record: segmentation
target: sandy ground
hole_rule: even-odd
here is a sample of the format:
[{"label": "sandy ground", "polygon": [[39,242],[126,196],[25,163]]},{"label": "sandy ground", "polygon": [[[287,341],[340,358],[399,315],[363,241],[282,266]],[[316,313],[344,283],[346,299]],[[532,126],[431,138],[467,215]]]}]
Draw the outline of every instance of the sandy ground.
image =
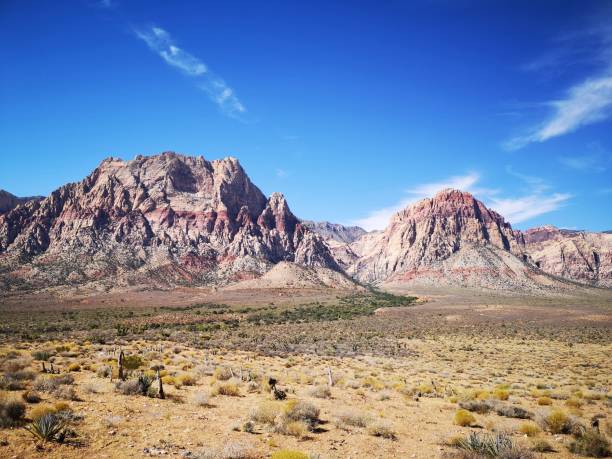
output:
[{"label": "sandy ground", "polygon": [[[508,432],[516,444],[531,449],[536,439],[548,442],[556,452],[536,453],[536,457],[574,457],[568,450],[572,435],[551,433],[543,420],[555,408],[587,426],[594,415],[602,415],[601,430],[610,434],[610,410],[612,294],[607,291],[559,299],[500,296],[488,293],[429,289],[409,292],[427,300],[409,308],[380,309],[373,316],[337,323],[338,329],[351,328],[358,334],[394,332],[392,340],[408,351],[391,358],[382,355],[326,356],[299,353],[274,356],[220,347],[209,349],[169,341],[123,340],[104,344],[56,339],[47,342],[5,339],[0,351],[5,366],[8,353],[16,350],[36,374],[41,362],[29,362],[32,350],[51,349],[55,366],[65,371],[71,363],[79,363],[80,371],[73,371],[76,400],[66,400],[79,419],[71,426],[78,436],[66,444],[37,444],[23,427],[0,429],[0,456],[9,458],[144,457],[233,457],[222,452],[229,445],[244,452],[237,457],[269,457],[273,452],[288,448],[322,458],[430,458],[456,455],[457,450],[448,444],[452,436],[465,436],[471,431],[482,433]],[[172,292],[137,292],[61,301],[52,298],[11,300],[0,307],[0,311],[90,308],[180,306],[202,301],[239,305],[278,302],[288,305],[314,301],[334,301],[339,291],[246,291],[216,292],[185,289]],[[166,383],[167,400],[117,393],[114,382],[97,374],[96,370],[114,361],[118,343],[127,355],[141,355],[144,370],[156,363],[163,363],[170,378],[190,374],[196,385],[177,387]],[[280,432],[273,426],[256,422],[244,431],[254,409],[273,402],[265,382],[273,375],[290,400],[304,400],[320,409],[318,429],[299,438]],[[509,399],[495,402],[529,409],[542,431],[530,439],[518,430],[525,421],[491,413],[475,415],[474,425],[462,427],[453,423],[459,402],[474,398],[493,399],[500,388],[508,391]],[[339,420],[344,413],[359,414],[369,419],[366,427],[347,426]],[[370,429],[381,421],[394,432],[395,440],[372,436]],[[213,395],[218,385],[236,384],[239,396]],[[335,379],[329,395],[319,399],[315,393],[328,385],[328,367]],[[39,391],[45,405],[63,400],[57,393]],[[235,377],[225,382],[217,374],[230,368]],[[207,407],[196,404],[198,393],[210,398]],[[1,391],[3,397],[20,396],[23,391]],[[28,404],[26,418],[40,404]],[[541,398],[549,398],[551,405],[539,405]],[[255,382],[246,382],[249,371]],[[533,329],[546,331],[534,336]],[[287,403],[279,402],[280,411]]]}]

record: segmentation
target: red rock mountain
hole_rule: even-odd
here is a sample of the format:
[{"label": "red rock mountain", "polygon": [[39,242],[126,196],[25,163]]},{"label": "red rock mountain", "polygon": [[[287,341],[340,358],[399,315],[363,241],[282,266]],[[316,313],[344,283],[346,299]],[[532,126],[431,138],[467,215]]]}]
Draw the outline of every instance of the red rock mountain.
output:
[{"label": "red rock mountain", "polygon": [[612,287],[612,234],[559,229],[553,226],[545,226],[527,230],[524,235],[527,250],[536,265],[547,273],[602,287]]},{"label": "red rock mountain", "polygon": [[134,160],[106,159],[85,180],[63,186],[41,201],[29,201],[0,216],[0,286],[2,290],[14,288],[36,288],[55,285],[93,283],[103,288],[145,284],[166,285],[189,284],[214,284],[258,276],[280,261],[291,261],[304,266],[339,269],[321,237],[303,226],[290,210],[282,194],[276,193],[268,198],[252,183],[237,160],[233,158],[212,161],[168,152],[152,157],[137,156]]},{"label": "red rock mountain", "polygon": [[537,290],[544,284],[551,283],[542,272],[530,263],[522,233],[513,229],[499,214],[489,209],[470,194],[456,190],[443,190],[431,199],[424,199],[395,214],[384,231],[367,234],[347,247],[352,256],[338,257],[349,273],[362,281],[372,283],[394,283],[420,285],[472,286],[507,289]]},{"label": "red rock mountain", "polygon": [[0,189],[0,215],[7,212],[11,210],[19,205],[24,204],[32,200],[40,200],[44,198],[40,197],[18,197],[4,190]]}]

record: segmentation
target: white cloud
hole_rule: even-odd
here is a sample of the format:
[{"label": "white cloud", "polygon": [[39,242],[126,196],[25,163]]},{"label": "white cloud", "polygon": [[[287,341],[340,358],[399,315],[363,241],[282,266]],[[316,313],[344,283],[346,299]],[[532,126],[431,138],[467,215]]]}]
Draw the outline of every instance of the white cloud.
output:
[{"label": "white cloud", "polygon": [[488,204],[491,208],[500,214],[508,221],[514,224],[523,222],[537,216],[554,211],[566,203],[572,196],[566,193],[555,193],[550,195],[533,194],[517,198],[498,199],[496,198],[490,200]]},{"label": "white cloud", "polygon": [[612,114],[612,76],[605,76],[598,78],[590,79],[569,89],[565,98],[560,100],[552,101],[547,104],[553,109],[553,114],[550,119],[539,126],[531,133],[510,139],[505,145],[507,149],[514,150],[519,149],[531,143],[544,141],[573,132],[581,127],[605,120]]},{"label": "white cloud", "polygon": [[612,8],[602,13],[600,23],[586,29],[567,33],[556,40],[560,47],[550,51],[542,57],[523,67],[524,70],[539,72],[546,76],[572,66],[587,66],[599,69],[587,78],[569,87],[562,98],[544,103],[551,111],[548,118],[523,134],[510,139],[503,145],[510,150],[520,149],[531,143],[541,143],[553,138],[571,133],[583,127],[606,120],[612,115],[612,28],[609,24],[612,16]]},{"label": "white cloud", "polygon": [[277,169],[276,170],[276,176],[279,178],[285,178],[288,176],[288,172],[286,170],[279,168]]},{"label": "white cloud", "polygon": [[222,112],[229,116],[237,118],[241,114],[245,113],[246,109],[236,95],[233,89],[229,87],[222,78],[210,71],[204,62],[198,58],[178,47],[168,32],[158,27],[151,27],[145,30],[135,30],[136,36],[145,42],[149,48],[155,52],[169,65],[178,69],[188,75],[199,79],[197,87],[207,93],[210,99],[218,105]]},{"label": "white cloud", "polygon": [[158,53],[166,63],[179,69],[189,75],[195,76],[204,74],[208,71],[206,65],[196,57],[186,52],[174,44],[172,39],[166,31],[157,27],[151,27],[150,30],[144,31],[137,30],[136,35],[148,45],[150,49]]},{"label": "white cloud", "polygon": [[384,229],[389,223],[391,216],[419,200],[433,196],[438,192],[444,189],[451,188],[469,192],[502,215],[506,220],[513,224],[520,223],[536,216],[551,212],[559,208],[567,202],[572,196],[566,193],[544,193],[551,188],[543,179],[518,173],[507,167],[507,172],[523,181],[527,185],[523,195],[515,198],[510,197],[506,198],[499,197],[499,190],[477,186],[480,180],[479,174],[473,172],[460,176],[454,176],[442,181],[422,184],[406,190],[407,196],[393,205],[371,211],[366,217],[349,222],[370,231]]}]

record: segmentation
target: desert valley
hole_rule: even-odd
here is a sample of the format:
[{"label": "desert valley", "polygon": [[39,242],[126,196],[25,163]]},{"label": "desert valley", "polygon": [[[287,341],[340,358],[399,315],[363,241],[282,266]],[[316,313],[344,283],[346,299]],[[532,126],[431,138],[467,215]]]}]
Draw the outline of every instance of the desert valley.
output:
[{"label": "desert valley", "polygon": [[612,432],[612,234],[543,226],[520,231],[467,191],[446,188],[395,213],[384,230],[367,231],[359,227],[299,219],[281,192],[264,196],[235,157],[214,160],[167,152],[131,159],[107,158],[79,182],[65,184],[47,196],[19,198],[6,191],[0,192],[0,452],[1,458],[166,457],[226,459],[391,458],[534,458],[609,457]]}]

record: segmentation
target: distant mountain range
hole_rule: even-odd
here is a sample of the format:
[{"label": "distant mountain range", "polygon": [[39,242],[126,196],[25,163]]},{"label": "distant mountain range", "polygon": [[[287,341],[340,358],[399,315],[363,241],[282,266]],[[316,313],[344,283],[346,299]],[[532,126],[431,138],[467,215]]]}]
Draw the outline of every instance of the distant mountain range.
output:
[{"label": "distant mountain range", "polygon": [[85,180],[63,186],[45,198],[18,198],[5,192],[0,193],[0,292],[23,291],[85,286],[93,289],[168,288],[179,285],[271,287],[286,286],[339,286],[346,288],[351,278],[366,284],[443,285],[529,292],[572,289],[576,283],[612,288],[612,234],[564,230],[548,226],[521,232],[468,193],[448,189],[412,205],[394,215],[385,231],[367,232],[363,229],[325,222],[301,221],[292,213],[283,195],[277,192],[267,197],[252,183],[238,161],[232,157],[214,161],[168,152],[149,157],[139,156],[130,162],[108,157]]}]

